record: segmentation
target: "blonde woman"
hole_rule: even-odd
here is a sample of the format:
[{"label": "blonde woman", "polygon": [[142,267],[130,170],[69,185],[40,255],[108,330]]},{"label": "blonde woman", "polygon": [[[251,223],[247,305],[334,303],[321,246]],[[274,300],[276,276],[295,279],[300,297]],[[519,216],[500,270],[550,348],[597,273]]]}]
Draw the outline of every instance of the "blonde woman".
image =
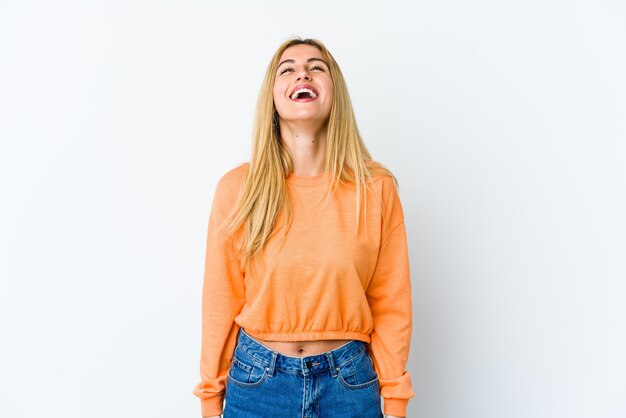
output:
[{"label": "blonde woman", "polygon": [[323,418],[382,418],[381,399],[387,417],[405,417],[408,400],[414,396],[409,372],[405,370],[409,352],[412,326],[411,288],[406,233],[396,179],[382,164],[373,161],[358,131],[347,87],[337,62],[322,43],[313,39],[291,39],[282,44],[271,59],[258,99],[250,161],[234,168],[224,174],[216,186],[208,227],[202,310],[201,381],[192,392],[200,398],[203,417],[246,418],[294,417]]}]

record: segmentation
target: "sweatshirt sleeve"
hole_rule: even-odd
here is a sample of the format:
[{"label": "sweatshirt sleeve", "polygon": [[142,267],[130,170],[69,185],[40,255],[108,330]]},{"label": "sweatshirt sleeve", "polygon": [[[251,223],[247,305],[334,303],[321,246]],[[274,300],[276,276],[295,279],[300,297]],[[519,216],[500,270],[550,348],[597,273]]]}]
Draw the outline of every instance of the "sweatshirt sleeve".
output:
[{"label": "sweatshirt sleeve", "polygon": [[405,416],[409,399],[414,397],[410,373],[404,369],[408,360],[412,328],[412,302],[408,247],[402,207],[395,185],[390,177],[384,177],[382,184],[383,212],[381,242],[375,270],[366,291],[367,298],[373,319],[370,347],[375,367],[378,373],[385,414]]},{"label": "sweatshirt sleeve", "polygon": [[200,398],[202,416],[220,415],[223,411],[223,403],[227,376],[236,343],[239,326],[233,321],[244,305],[245,301],[244,275],[233,247],[232,239],[226,240],[219,228],[234,205],[238,194],[238,184],[228,172],[218,183],[214,196],[208,226],[202,298],[202,329],[200,367],[201,382],[193,389],[193,394]]}]

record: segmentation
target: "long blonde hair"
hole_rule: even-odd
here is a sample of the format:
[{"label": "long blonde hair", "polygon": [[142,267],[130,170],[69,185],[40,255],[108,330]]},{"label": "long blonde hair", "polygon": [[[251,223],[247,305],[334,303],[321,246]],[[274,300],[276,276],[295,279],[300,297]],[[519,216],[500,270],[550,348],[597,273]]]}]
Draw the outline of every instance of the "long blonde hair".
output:
[{"label": "long blonde hair", "polygon": [[293,171],[292,159],[280,136],[276,122],[277,115],[273,97],[275,74],[282,54],[289,47],[300,44],[307,44],[319,49],[328,65],[334,88],[334,94],[328,121],[325,166],[330,179],[328,187],[325,194],[327,198],[332,195],[339,182],[353,182],[356,186],[356,230],[358,230],[360,215],[360,206],[368,183],[375,175],[382,174],[391,176],[396,187],[398,182],[391,172],[381,164],[372,160],[359,132],[345,80],[337,63],[331,54],[319,40],[294,38],[286,41],[277,49],[269,64],[259,93],[253,130],[251,157],[247,174],[234,209],[225,223],[224,230],[226,237],[231,237],[243,224],[245,233],[240,250],[244,265],[260,254],[268,240],[276,229],[276,221],[281,210],[285,210],[285,224],[289,225],[293,219],[286,179]]}]

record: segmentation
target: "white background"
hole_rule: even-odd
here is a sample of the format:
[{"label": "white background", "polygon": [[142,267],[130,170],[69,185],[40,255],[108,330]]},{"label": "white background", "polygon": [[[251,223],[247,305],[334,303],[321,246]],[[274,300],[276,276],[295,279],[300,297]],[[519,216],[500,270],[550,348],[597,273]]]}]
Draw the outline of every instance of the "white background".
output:
[{"label": "white background", "polygon": [[409,418],[616,418],[626,416],[626,47],[626,4],[620,0],[438,1],[369,3],[361,1],[272,2],[265,8],[254,2],[168,1],[0,1],[0,417],[200,417],[199,401],[191,392],[199,380],[201,295],[206,227],[214,188],[221,175],[249,157],[253,112],[262,78],[275,48],[292,35],[322,39],[338,61],[347,80],[360,129],[373,156],[397,174],[409,233],[414,307],[414,328],[409,365],[416,397],[409,402]]}]

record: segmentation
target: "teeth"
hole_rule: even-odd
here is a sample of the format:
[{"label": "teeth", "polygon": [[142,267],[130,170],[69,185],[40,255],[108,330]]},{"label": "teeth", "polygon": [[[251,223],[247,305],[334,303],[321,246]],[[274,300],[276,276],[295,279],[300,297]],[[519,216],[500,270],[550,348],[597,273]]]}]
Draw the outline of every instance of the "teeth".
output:
[{"label": "teeth", "polygon": [[308,92],[311,96],[313,98],[317,98],[317,94],[313,91],[311,89],[305,88],[302,88],[298,89],[292,94],[291,99],[295,100],[300,92]]}]

